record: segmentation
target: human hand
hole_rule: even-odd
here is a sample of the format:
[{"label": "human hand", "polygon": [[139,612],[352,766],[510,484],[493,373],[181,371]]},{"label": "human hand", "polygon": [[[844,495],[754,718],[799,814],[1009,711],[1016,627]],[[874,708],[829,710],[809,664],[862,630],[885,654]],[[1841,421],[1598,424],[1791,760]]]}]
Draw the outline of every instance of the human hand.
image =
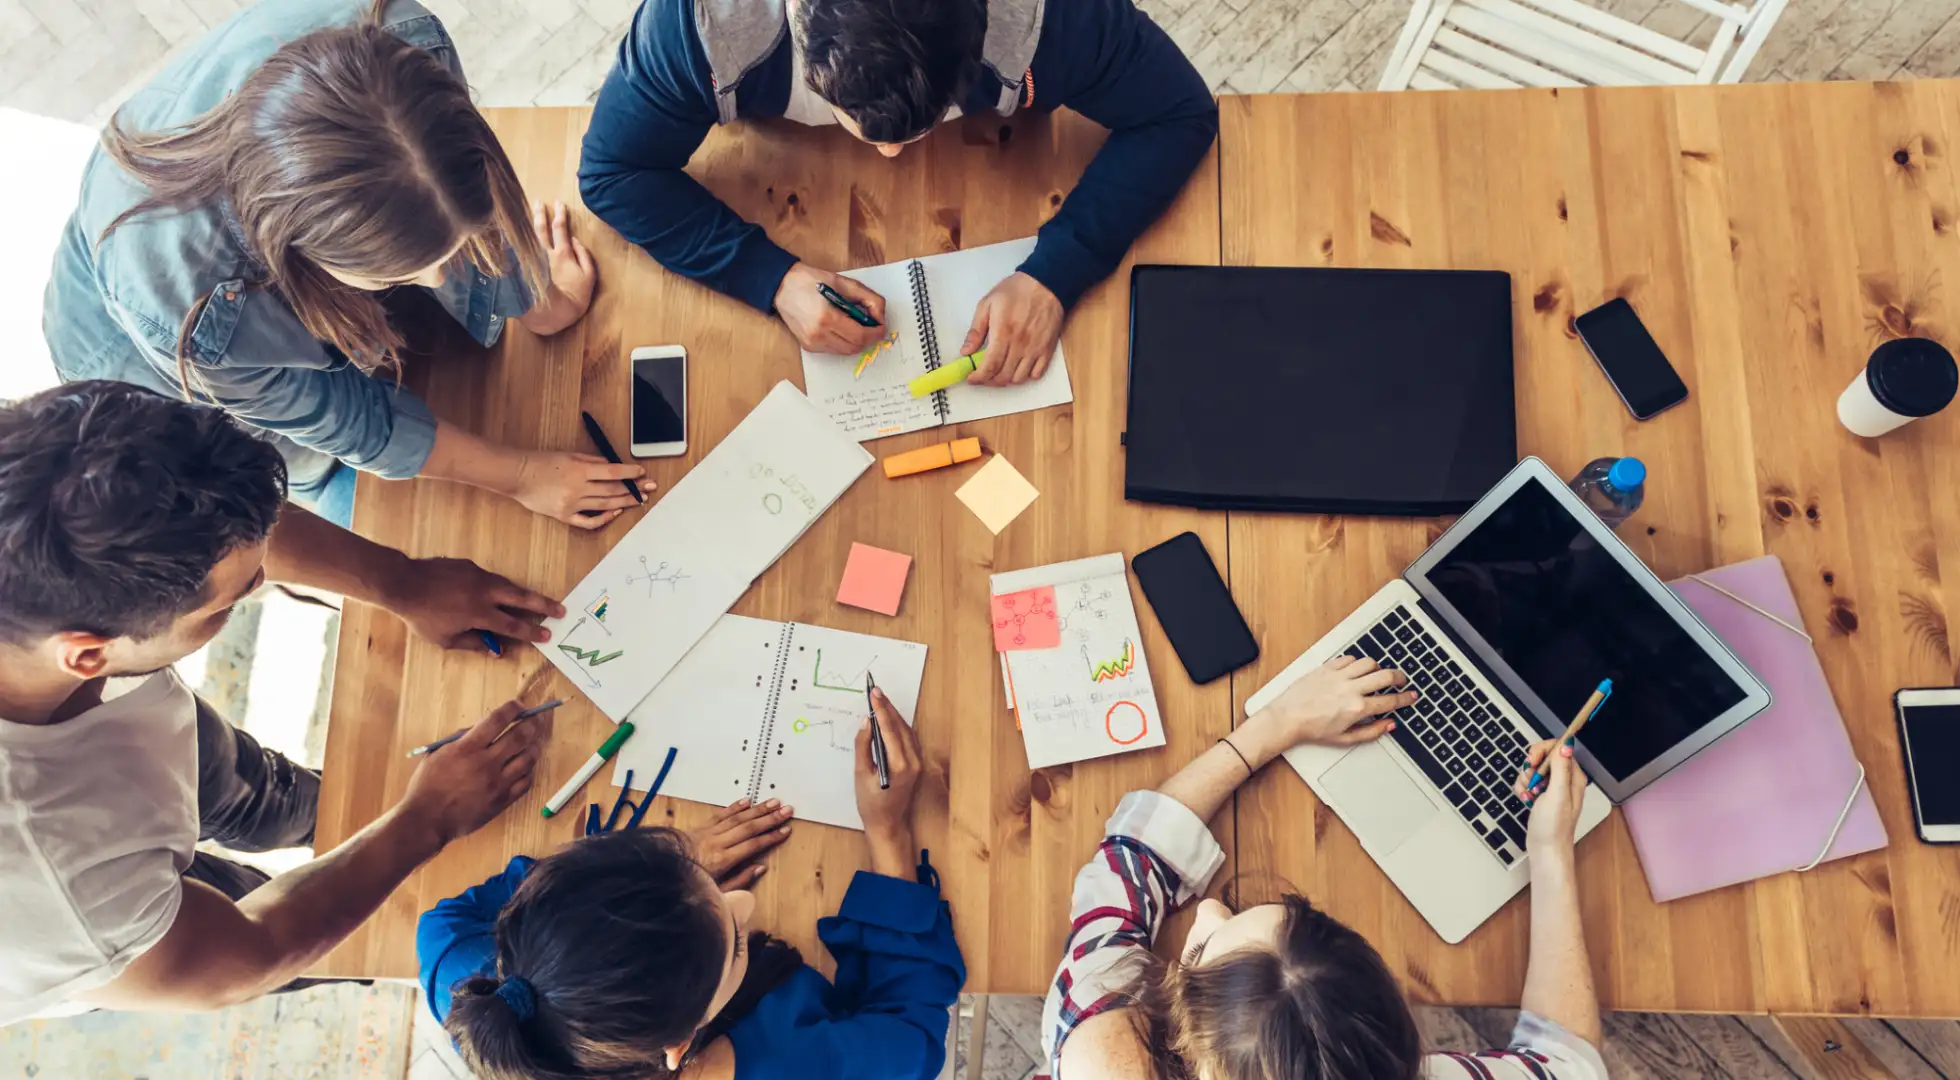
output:
[{"label": "human hand", "polygon": [[1351,746],[1377,739],[1393,728],[1394,722],[1387,714],[1415,703],[1416,691],[1384,692],[1405,684],[1408,678],[1398,670],[1380,668],[1375,661],[1339,655],[1293,683],[1281,696],[1239,728],[1249,736],[1268,736],[1276,742],[1275,752],[1306,742],[1330,746]]},{"label": "human hand", "polygon": [[523,706],[510,700],[472,727],[459,739],[426,754],[412,776],[398,809],[415,821],[429,826],[442,845],[476,831],[530,790],[538,758],[552,728],[552,714],[541,714],[510,727]]},{"label": "human hand", "polygon": [[621,480],[635,479],[645,494],[656,486],[645,478],[645,469],[633,463],[614,464],[597,455],[555,451],[529,451],[521,453],[512,497],[532,511],[584,529],[596,529],[610,523],[625,509],[636,505],[636,500],[622,487]]},{"label": "human hand", "polygon": [[417,635],[448,649],[483,648],[478,629],[515,640],[539,643],[549,640],[549,631],[536,624],[536,619],[564,616],[563,605],[483,569],[469,559],[451,558],[408,559],[388,593],[387,607],[398,615]]},{"label": "human hand", "polygon": [[[889,331],[883,325],[886,315],[885,301],[879,294],[858,282],[799,261],[786,273],[774,297],[775,311],[804,350],[815,353],[854,356],[884,338]],[[863,309],[882,325],[876,327],[864,327],[825,299],[818,290],[818,284],[826,284]]]},{"label": "human hand", "polygon": [[548,212],[544,202],[533,200],[531,204],[533,228],[548,257],[551,278],[547,292],[519,320],[532,332],[540,336],[550,336],[571,326],[589,310],[596,280],[596,271],[588,250],[570,231],[566,203],[559,202]]},{"label": "human hand", "polygon": [[[1527,827],[1528,853],[1535,857],[1559,852],[1570,853],[1576,841],[1576,827],[1589,781],[1573,756],[1573,749],[1556,739],[1537,742],[1527,750],[1527,766],[1521,773],[1514,787],[1514,795],[1531,806]],[[1544,782],[1535,792],[1526,786],[1534,769],[1544,774]]]},{"label": "human hand", "polygon": [[719,811],[708,824],[690,833],[697,860],[725,892],[751,888],[767,869],[759,860],[761,855],[785,841],[791,832],[790,819],[794,810],[774,798],[756,806],[745,798]]},{"label": "human hand", "polygon": [[1061,303],[1049,289],[1024,272],[1016,272],[996,285],[978,305],[972,326],[959,352],[966,357],[985,345],[987,352],[978,369],[968,378],[968,383],[1002,386],[1041,378],[1050,365],[1061,334],[1064,313]]},{"label": "human hand", "polygon": [[880,789],[872,751],[871,724],[867,719],[856,737],[855,795],[871,853],[871,870],[887,876],[909,879],[916,861],[917,847],[913,837],[911,815],[923,759],[917,737],[910,724],[898,714],[882,690],[875,689],[870,693],[885,748],[889,788]]}]

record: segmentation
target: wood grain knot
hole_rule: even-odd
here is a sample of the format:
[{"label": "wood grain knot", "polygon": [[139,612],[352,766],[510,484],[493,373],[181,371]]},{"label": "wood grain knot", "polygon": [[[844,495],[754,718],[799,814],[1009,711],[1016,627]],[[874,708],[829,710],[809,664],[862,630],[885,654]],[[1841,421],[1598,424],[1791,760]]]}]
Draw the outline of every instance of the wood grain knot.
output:
[{"label": "wood grain knot", "polygon": [[1855,633],[1859,627],[1859,619],[1851,602],[1843,598],[1833,598],[1830,603],[1827,622],[1834,633],[1845,636]]},{"label": "wood grain knot", "polygon": [[800,205],[799,197],[796,193],[792,192],[785,199],[786,204],[791,207],[796,207]]},{"label": "wood grain knot", "polygon": [[1036,770],[1031,774],[1029,782],[1029,792],[1031,800],[1046,804],[1053,792],[1052,785],[1045,772]]},{"label": "wood grain knot", "polygon": [[1951,227],[1951,216],[1949,212],[1941,208],[1934,208],[1931,214],[1931,228],[1936,235],[1943,236],[1947,234]]},{"label": "wood grain knot", "polygon": [[1887,304],[1878,311],[1877,319],[1881,327],[1889,334],[1895,337],[1911,336],[1914,328],[1914,320],[1908,312],[1896,304]]},{"label": "wood grain knot", "polygon": [[1779,520],[1788,522],[1795,519],[1799,512],[1798,506],[1791,494],[1784,490],[1772,489],[1769,493],[1766,505],[1770,513]]},{"label": "wood grain knot", "polygon": [[1815,524],[1820,521],[1820,515],[1819,510],[1815,503],[1806,506],[1804,512],[1806,518],[1810,523]]},{"label": "wood grain knot", "polygon": [[1900,612],[1910,639],[1925,646],[1932,654],[1944,663],[1951,663],[1952,659],[1947,625],[1943,609],[1936,601],[1927,596],[1901,592],[1900,597]]},{"label": "wood grain knot", "polygon": [[1048,199],[1050,208],[1059,208],[1062,204],[1064,200],[1064,196],[1059,192],[1051,192]]},{"label": "wood grain knot", "polygon": [[1562,284],[1554,280],[1542,286],[1533,294],[1533,308],[1536,312],[1543,313],[1555,310],[1559,305],[1562,294]]},{"label": "wood grain knot", "polygon": [[1396,226],[1376,212],[1370,211],[1370,226],[1371,234],[1375,240],[1388,244],[1395,244],[1406,247],[1412,247],[1412,240]]},{"label": "wood grain knot", "polygon": [[1556,213],[1560,221],[1569,221],[1568,207],[1566,199],[1562,194],[1556,201]]},{"label": "wood grain knot", "polygon": [[1646,528],[1646,535],[1651,536],[1657,535],[1658,531],[1657,527],[1651,525]]},{"label": "wood grain knot", "polygon": [[1835,584],[1835,574],[1827,569],[1821,572],[1821,579],[1825,585],[1830,586]]},{"label": "wood grain knot", "polygon": [[936,239],[941,251],[948,252],[960,250],[962,242],[963,221],[961,211],[957,208],[940,208],[934,212],[934,221],[940,234]]},{"label": "wood grain knot", "polygon": [[1681,150],[1680,157],[1702,163],[1710,163],[1713,159],[1713,155],[1707,151],[1689,150]]},{"label": "wood grain knot", "polygon": [[1911,162],[1911,155],[1909,150],[1905,148],[1898,148],[1892,156],[1893,161],[1900,166],[1909,166]]},{"label": "wood grain knot", "polygon": [[1565,336],[1569,339],[1578,340],[1579,336],[1576,326],[1576,322],[1573,316],[1568,315],[1566,319],[1563,331]]},{"label": "wood grain knot", "polygon": [[1331,258],[1334,251],[1334,241],[1333,236],[1329,235],[1323,237],[1320,244],[1320,250],[1323,256]]}]

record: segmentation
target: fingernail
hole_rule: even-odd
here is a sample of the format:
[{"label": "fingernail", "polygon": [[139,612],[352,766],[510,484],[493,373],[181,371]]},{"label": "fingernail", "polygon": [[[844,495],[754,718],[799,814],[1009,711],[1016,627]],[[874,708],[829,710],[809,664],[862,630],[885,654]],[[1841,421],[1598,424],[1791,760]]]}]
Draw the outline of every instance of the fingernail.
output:
[{"label": "fingernail", "polygon": [[784,825],[776,831],[782,835],[788,835],[791,831],[791,827],[788,825]]},{"label": "fingernail", "polygon": [[793,814],[793,806],[785,805],[780,808],[779,813],[786,815]]},{"label": "fingernail", "polygon": [[1386,730],[1390,731],[1395,730],[1396,726],[1395,722],[1391,721],[1386,725]]},{"label": "fingernail", "polygon": [[737,809],[745,808],[750,804],[750,800],[745,797],[737,800],[732,806]]},{"label": "fingernail", "polygon": [[[541,629],[541,633],[540,642],[548,642],[551,638],[551,631],[548,629]],[[564,613],[561,609],[559,614],[561,618]]]},{"label": "fingernail", "polygon": [[780,804],[779,800],[771,798],[763,806],[768,809],[773,809],[779,806]]},{"label": "fingernail", "polygon": [[751,878],[752,881],[764,875],[767,871],[767,866],[758,866],[752,871]]},{"label": "fingernail", "polygon": [[1559,751],[1562,757],[1571,758],[1573,755],[1573,748],[1570,746],[1561,746]]}]

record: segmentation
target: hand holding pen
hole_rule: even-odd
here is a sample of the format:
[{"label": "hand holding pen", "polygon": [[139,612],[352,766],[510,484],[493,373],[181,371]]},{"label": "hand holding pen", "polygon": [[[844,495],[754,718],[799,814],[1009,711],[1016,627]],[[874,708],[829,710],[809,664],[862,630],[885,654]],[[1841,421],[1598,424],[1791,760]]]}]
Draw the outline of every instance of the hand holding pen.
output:
[{"label": "hand holding pen", "polygon": [[866,676],[866,689],[867,705],[871,737],[871,749],[872,759],[881,791],[890,788],[890,782],[887,749],[880,726],[876,701],[874,697],[876,686],[871,674],[867,669]]},{"label": "hand holding pen", "polygon": [[871,690],[872,709],[886,761],[885,782],[881,787],[878,768],[874,761],[873,722],[869,719],[860,729],[855,742],[855,783],[856,799],[870,852],[870,868],[874,873],[911,880],[918,856],[911,823],[913,801],[925,761],[914,728],[897,712],[882,690]]}]

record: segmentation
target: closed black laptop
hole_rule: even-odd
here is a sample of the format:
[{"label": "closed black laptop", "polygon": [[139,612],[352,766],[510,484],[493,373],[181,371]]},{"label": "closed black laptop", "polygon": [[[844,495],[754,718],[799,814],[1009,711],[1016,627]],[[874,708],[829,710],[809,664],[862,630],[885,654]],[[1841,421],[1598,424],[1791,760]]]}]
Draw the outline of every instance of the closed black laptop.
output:
[{"label": "closed black laptop", "polygon": [[1430,516],[1464,511],[1517,463],[1510,277],[1499,271],[1150,266],[1132,271],[1126,498],[1207,508]]}]

